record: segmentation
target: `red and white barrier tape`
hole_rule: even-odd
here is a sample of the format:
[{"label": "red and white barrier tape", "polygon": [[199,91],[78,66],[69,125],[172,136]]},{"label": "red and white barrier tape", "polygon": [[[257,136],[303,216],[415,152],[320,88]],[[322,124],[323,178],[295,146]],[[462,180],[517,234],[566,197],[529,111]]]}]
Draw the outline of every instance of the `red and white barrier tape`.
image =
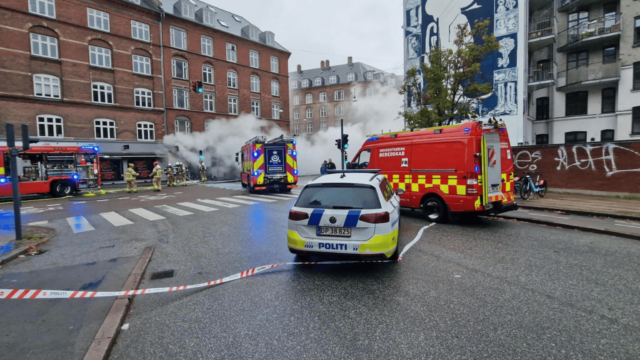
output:
[{"label": "red and white barrier tape", "polygon": [[[161,293],[215,286],[232,281],[245,278],[278,266],[289,265],[322,265],[343,264],[366,263],[381,263],[396,262],[392,260],[368,260],[362,261],[354,260],[352,261],[336,261],[314,262],[290,262],[266,265],[254,268],[220,279],[198,284],[173,287],[154,288],[113,292],[75,291],[49,290],[17,289],[0,289],[0,300],[7,299],[48,299],[59,298],[70,299],[112,297]],[[415,243],[417,243],[426,229],[435,224],[431,224],[421,228],[414,240],[404,247],[397,261],[401,261],[402,255],[408,251]]]}]

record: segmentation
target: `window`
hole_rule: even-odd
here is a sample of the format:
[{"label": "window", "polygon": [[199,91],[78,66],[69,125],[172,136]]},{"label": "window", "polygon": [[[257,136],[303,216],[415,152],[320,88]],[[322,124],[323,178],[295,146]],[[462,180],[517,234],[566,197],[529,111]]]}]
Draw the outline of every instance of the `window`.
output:
[{"label": "window", "polygon": [[302,81],[302,88],[310,87],[309,86],[309,80],[306,79]]},{"label": "window", "polygon": [[266,33],[266,44],[269,45],[273,45],[274,43],[274,35],[270,33]]},{"label": "window", "polygon": [[230,96],[228,99],[228,110],[229,114],[232,114],[237,115],[238,113],[238,98],[236,97]]},{"label": "window", "polygon": [[107,119],[95,119],[94,121],[95,139],[116,139],[116,132],[115,121]]},{"label": "window", "polygon": [[344,114],[344,110],[343,106],[340,105],[335,107],[335,114],[336,116],[340,116]]},{"label": "window", "polygon": [[308,108],[307,110],[306,108],[306,119],[312,119],[313,117],[313,110],[312,108]]},{"label": "window", "polygon": [[321,131],[326,131],[327,129],[327,124],[326,122],[322,122],[320,123],[321,129]]},{"label": "window", "polygon": [[58,58],[58,43],[56,38],[42,35],[38,34],[31,33],[31,52],[33,55],[56,59]]},{"label": "window", "polygon": [[38,131],[38,136],[43,137],[64,137],[63,128],[63,120],[61,117],[52,115],[41,115],[37,117]]},{"label": "window", "polygon": [[271,95],[274,96],[279,96],[279,82],[275,80],[274,79],[271,83]]},{"label": "window", "polygon": [[295,109],[293,113],[294,119],[295,120],[299,120],[300,116],[300,111],[299,109]]},{"label": "window", "polygon": [[582,143],[586,142],[587,131],[575,131],[573,132],[566,132],[565,135],[565,143],[568,144]]},{"label": "window", "polygon": [[228,71],[227,74],[227,84],[228,88],[237,88],[238,86],[237,81],[238,83],[238,76],[236,72],[234,71]]},{"label": "window", "polygon": [[319,95],[319,101],[322,102],[327,102],[327,93],[325,92],[320,92]]},{"label": "window", "polygon": [[237,62],[237,49],[235,44],[227,43],[226,46],[226,60],[232,62]]},{"label": "window", "polygon": [[355,73],[349,73],[347,76],[347,80],[350,81],[355,81]]},{"label": "window", "polygon": [[272,104],[272,119],[276,119],[276,120],[280,119],[280,104],[279,104],[275,103],[277,104]]},{"label": "window", "polygon": [[307,134],[312,134],[313,132],[313,123],[307,123],[307,127],[306,125],[307,130]]},{"label": "window", "polygon": [[291,89],[297,89],[297,81],[291,81],[290,86]]},{"label": "window", "polygon": [[132,55],[133,63],[133,72],[135,73],[147,75],[151,75],[151,64],[150,59],[151,58],[142,56],[136,55]]},{"label": "window", "polygon": [[634,44],[640,44],[640,16],[634,18]]},{"label": "window", "polygon": [[333,75],[329,77],[329,83],[332,84],[336,84],[337,82],[337,76]]},{"label": "window", "polygon": [[536,99],[536,120],[545,120],[549,119],[549,97],[542,97]]},{"label": "window", "polygon": [[203,77],[203,83],[210,84],[214,84],[214,71],[213,67],[205,65],[202,67]]},{"label": "window", "polygon": [[[366,169],[369,165],[371,154],[371,150],[362,150],[357,156],[355,160],[351,163],[353,169]],[[380,187],[386,199],[387,194],[386,193],[386,188],[388,185],[387,179],[383,179],[383,182],[381,182]],[[393,196],[393,191],[391,191],[391,196]],[[382,184],[386,181],[387,183]]]},{"label": "window", "polygon": [[371,72],[367,72],[365,75],[366,80],[373,80],[373,73]]},{"label": "window", "polygon": [[260,91],[260,78],[257,76],[251,76],[250,80],[251,82],[251,92],[259,93]]},{"label": "window", "polygon": [[259,39],[259,35],[260,31],[256,28],[254,27],[250,27],[250,38],[253,40],[257,40]]},{"label": "window", "polygon": [[189,120],[185,118],[177,118],[175,121],[175,132],[178,133],[191,133],[191,131],[190,120]]},{"label": "window", "polygon": [[172,77],[183,79],[188,79],[188,65],[187,61],[180,59],[176,58],[172,59]]},{"label": "window", "polygon": [[279,73],[279,59],[276,57],[271,56],[273,57],[270,58],[271,72],[278,73]]},{"label": "window", "polygon": [[203,55],[209,56],[213,56],[213,40],[210,38],[205,36],[201,36],[201,51]]},{"label": "window", "polygon": [[338,101],[340,100],[344,100],[344,92],[343,90],[339,90],[334,92],[334,100]]},{"label": "window", "polygon": [[208,11],[207,10],[203,11],[203,21],[206,25],[213,26],[214,26],[214,19],[215,15],[212,11]]},{"label": "window", "polygon": [[114,104],[113,93],[113,89],[112,85],[96,82],[98,83],[92,83],[92,95],[94,103],[105,104]]},{"label": "window", "polygon": [[632,108],[632,134],[640,134],[640,106],[637,106]]},{"label": "window", "polygon": [[582,66],[586,66],[588,63],[588,51],[579,51],[581,52],[576,52],[569,54],[568,53],[567,62],[567,70],[573,69]]},{"label": "window", "polygon": [[228,28],[228,24],[225,22],[219,19],[218,18],[218,23],[222,26]]},{"label": "window", "polygon": [[258,100],[251,100],[251,111],[254,116],[259,117],[260,117],[260,101]]},{"label": "window", "polygon": [[154,124],[149,122],[138,122],[137,125],[137,139],[143,141],[151,141],[155,140],[155,137]]},{"label": "window", "polygon": [[547,144],[549,143],[549,139],[548,134],[537,134],[536,137],[536,144]]},{"label": "window", "polygon": [[635,62],[633,65],[633,90],[640,90],[640,62]]},{"label": "window", "polygon": [[320,77],[314,79],[314,86],[321,86],[322,84],[322,78],[318,78]]},{"label": "window", "polygon": [[29,12],[49,17],[54,18],[56,17],[55,10],[55,0],[29,0]]},{"label": "window", "polygon": [[313,98],[312,93],[311,95],[310,93],[305,95],[305,102],[306,104],[310,104],[313,103]]},{"label": "window", "polygon": [[109,20],[109,14],[105,12],[100,11],[88,8],[88,27],[91,28],[108,32],[110,31]]},{"label": "window", "polygon": [[602,142],[609,141],[614,141],[614,130],[612,129],[608,129],[606,130],[602,130],[601,133],[601,140]]},{"label": "window", "polygon": [[37,74],[33,76],[34,86],[34,96],[39,97],[53,99],[61,99],[60,82],[59,78],[53,76],[41,74]]},{"label": "window", "polygon": [[149,109],[153,107],[152,97],[152,93],[150,90],[141,88],[138,88],[134,89],[134,101],[135,107],[144,108],[149,108]]},{"label": "window", "polygon": [[250,66],[255,68],[259,68],[259,52],[254,50],[250,50]]},{"label": "window", "polygon": [[180,29],[172,27],[170,28],[171,42],[171,46],[174,47],[182,49],[186,49],[187,47],[187,35],[185,30]]},{"label": "window", "polygon": [[603,63],[612,63],[616,61],[617,59],[617,47],[615,46],[611,46],[609,47],[605,47],[603,50]]},{"label": "window", "polygon": [[131,21],[132,34],[132,38],[144,41],[150,41],[150,34],[149,25],[135,21]]},{"label": "window", "polygon": [[609,2],[611,3],[604,4],[603,7],[604,18],[605,18],[604,24],[605,28],[610,29],[612,25],[616,23],[617,8],[617,4],[614,2]]},{"label": "window", "polygon": [[195,6],[191,4],[187,1],[186,0],[182,2],[182,12],[181,10],[182,16],[190,18],[194,18],[194,14]]},{"label": "window", "polygon": [[588,92],[585,91],[581,92],[566,93],[566,112],[565,116],[586,115],[588,110]]},{"label": "window", "polygon": [[602,108],[601,113],[615,113],[615,108],[616,108],[615,104],[616,98],[616,88],[606,88],[602,90]]},{"label": "window", "polygon": [[294,95],[293,100],[293,104],[295,105],[299,105],[299,95]]},{"label": "window", "polygon": [[89,46],[90,56],[90,64],[93,66],[108,68],[111,68],[111,50],[109,49],[93,46]]},{"label": "window", "polygon": [[320,117],[327,117],[327,108],[325,107],[321,107],[320,110]]},{"label": "window", "polygon": [[204,93],[203,96],[204,107],[204,111],[209,112],[215,112],[215,94],[209,93]]},{"label": "window", "polygon": [[299,133],[300,135],[300,129],[299,125],[294,125],[294,134],[298,135]]},{"label": "window", "polygon": [[174,107],[176,108],[185,109],[189,109],[189,91],[188,89],[180,88],[174,88],[173,91],[174,103]]}]

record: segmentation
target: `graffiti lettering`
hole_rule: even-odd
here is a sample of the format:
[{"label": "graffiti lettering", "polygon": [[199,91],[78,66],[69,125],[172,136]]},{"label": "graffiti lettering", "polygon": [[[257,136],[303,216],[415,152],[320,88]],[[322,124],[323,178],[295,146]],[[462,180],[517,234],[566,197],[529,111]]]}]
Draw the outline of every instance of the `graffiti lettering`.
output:
[{"label": "graffiti lettering", "polygon": [[[596,161],[601,161],[607,177],[622,172],[640,172],[640,167],[629,169],[618,169],[615,159],[615,150],[619,148],[618,152],[625,151],[630,152],[639,157],[640,153],[632,150],[612,143],[608,143],[600,146],[584,145],[576,145],[571,148],[572,158],[563,145],[558,147],[558,157],[554,159],[558,161],[557,170],[567,170],[573,166],[581,170],[588,170],[597,171]],[[522,151],[516,155],[515,165],[519,168],[524,168],[517,165],[519,155],[527,151]],[[527,159],[525,154],[524,162]]]},{"label": "graffiti lettering", "polygon": [[529,151],[521,151],[517,153],[514,157],[514,166],[520,169],[524,169],[528,168],[529,171],[535,171],[537,168],[536,162],[542,159],[540,151],[535,151],[532,155]]}]

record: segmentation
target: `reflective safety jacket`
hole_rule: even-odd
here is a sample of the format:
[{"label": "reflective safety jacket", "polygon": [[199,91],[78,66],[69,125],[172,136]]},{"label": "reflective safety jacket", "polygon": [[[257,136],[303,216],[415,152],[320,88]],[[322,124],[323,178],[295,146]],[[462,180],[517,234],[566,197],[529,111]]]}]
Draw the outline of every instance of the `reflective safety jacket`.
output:
[{"label": "reflective safety jacket", "polygon": [[136,180],[134,176],[138,176],[138,172],[137,174],[132,168],[128,168],[125,172],[125,180],[128,181]]},{"label": "reflective safety jacket", "polygon": [[161,177],[162,177],[162,170],[160,166],[158,166],[153,170],[154,178]]}]

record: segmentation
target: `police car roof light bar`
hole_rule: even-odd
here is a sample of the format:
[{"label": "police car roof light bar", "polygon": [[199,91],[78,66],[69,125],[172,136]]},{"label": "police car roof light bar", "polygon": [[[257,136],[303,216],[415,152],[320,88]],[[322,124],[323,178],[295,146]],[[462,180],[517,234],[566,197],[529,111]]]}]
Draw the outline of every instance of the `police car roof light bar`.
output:
[{"label": "police car roof light bar", "polygon": [[327,170],[327,174],[331,174],[350,173],[373,173],[377,174],[381,172],[381,170],[379,169],[355,169],[343,170],[339,170],[335,169],[337,170]]}]

